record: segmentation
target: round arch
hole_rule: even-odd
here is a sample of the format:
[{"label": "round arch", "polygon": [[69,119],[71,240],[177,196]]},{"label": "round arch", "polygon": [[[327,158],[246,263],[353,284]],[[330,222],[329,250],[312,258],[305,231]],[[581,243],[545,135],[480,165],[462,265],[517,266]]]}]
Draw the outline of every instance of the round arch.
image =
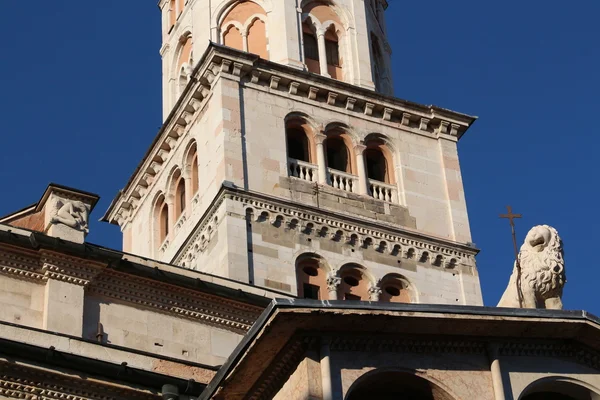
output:
[{"label": "round arch", "polygon": [[600,400],[600,390],[585,382],[572,378],[557,376],[543,378],[535,381],[528,385],[518,399],[521,400]]},{"label": "round arch", "polygon": [[364,142],[366,149],[364,153],[367,170],[369,179],[373,179],[382,182],[390,184],[396,184],[395,170],[394,166],[396,165],[395,148],[389,138],[381,134],[370,134],[365,137]]},{"label": "round arch", "polygon": [[295,265],[297,281],[298,297],[302,298],[318,300],[329,300],[329,295],[327,284],[327,276],[331,269],[327,264],[323,257],[316,253],[302,253],[296,257]]},{"label": "round arch", "polygon": [[369,301],[370,297],[369,291],[371,287],[375,286],[376,282],[374,277],[364,266],[354,263],[349,263],[342,266],[338,271],[338,275],[341,279],[341,282],[338,288],[338,299]]},{"label": "round arch", "polygon": [[384,276],[380,281],[379,286],[382,291],[379,300],[383,302],[400,303],[418,303],[418,292],[413,284],[403,275],[392,273]]},{"label": "round arch", "polygon": [[383,368],[370,371],[361,376],[351,385],[344,400],[368,400],[372,399],[387,400],[394,400],[404,398],[408,398],[416,400],[455,400],[456,398],[440,383],[432,379],[414,371],[391,368]]},{"label": "round arch", "polygon": [[[236,5],[240,3],[245,2],[245,0],[231,0],[223,3],[216,8],[213,12],[211,18],[211,22],[212,28],[219,28],[227,15]],[[260,6],[264,10],[267,15],[273,11],[272,0],[249,0],[252,2]]]}]

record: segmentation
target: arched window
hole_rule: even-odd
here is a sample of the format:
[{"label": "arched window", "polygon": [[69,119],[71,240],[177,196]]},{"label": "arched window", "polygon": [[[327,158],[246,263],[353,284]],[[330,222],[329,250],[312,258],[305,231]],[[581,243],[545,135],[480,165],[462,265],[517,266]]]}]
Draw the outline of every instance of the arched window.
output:
[{"label": "arched window", "polygon": [[178,219],[185,210],[187,199],[186,200],[185,180],[181,177],[180,177],[177,184],[175,198],[176,204],[175,208],[176,212],[175,218]]},{"label": "arched window", "polygon": [[342,72],[342,60],[340,55],[339,46],[339,41],[333,25],[330,29],[328,29],[325,35],[325,45],[327,64],[328,72],[331,77],[335,79],[341,80],[343,79]]},{"label": "arched window", "polygon": [[325,142],[327,161],[327,167],[340,171],[351,173],[352,171],[350,157],[350,152],[343,138],[339,136],[335,136],[331,137],[328,137]]},{"label": "arched window", "polygon": [[194,196],[198,192],[199,188],[199,171],[197,150],[197,146],[195,142],[192,142],[191,145],[188,145],[188,148],[185,154],[184,162],[185,166],[185,170],[190,174],[191,182],[191,194],[190,198]]},{"label": "arched window", "polygon": [[198,161],[198,157],[195,153],[192,159],[191,173],[192,185],[192,195],[194,195],[198,192],[199,188],[199,174]]},{"label": "arched window", "polygon": [[313,73],[320,74],[319,50],[318,43],[317,39],[314,33],[312,28],[305,22],[303,25],[303,35],[304,51],[305,61],[308,71]]},{"label": "arched window", "polygon": [[251,1],[240,1],[229,10],[223,20],[220,26],[222,37],[222,42],[227,46],[243,51],[247,51],[259,55],[261,58],[268,59],[268,42],[266,20],[266,13],[262,7]]},{"label": "arched window", "polygon": [[178,55],[177,65],[178,77],[177,75],[178,83],[178,95],[185,89],[191,75],[193,66],[192,53],[193,49],[192,36],[186,35],[181,39],[180,43],[179,57]]},{"label": "arched window", "polygon": [[393,170],[393,158],[392,153],[384,141],[384,140],[376,135],[370,135],[366,141],[367,148],[364,153],[365,162],[367,170],[367,174],[369,179],[390,184],[396,183]]},{"label": "arched window", "polygon": [[[343,79],[343,70],[344,58],[341,49],[344,48],[343,42],[344,38],[344,25],[336,11],[336,7],[329,2],[325,1],[315,0],[305,5],[302,10],[304,21],[303,25],[304,47],[305,61],[308,71],[323,74],[339,80]],[[324,37],[315,35],[316,30],[320,32],[324,30]]]},{"label": "arched window", "polygon": [[241,33],[237,27],[231,24],[227,29],[223,35],[223,41],[224,45],[233,48],[240,50],[243,50],[243,42]]},{"label": "arched window", "polygon": [[184,9],[185,5],[185,0],[178,0],[178,12],[177,16],[181,15]]},{"label": "arched window", "polygon": [[160,243],[164,242],[167,237],[169,233],[169,211],[168,206],[165,202],[161,207],[160,212]]},{"label": "arched window", "polygon": [[329,299],[326,283],[326,274],[321,265],[322,261],[320,257],[313,255],[307,255],[299,257],[296,263],[298,290],[298,297],[302,298],[318,300],[325,300]]},{"label": "arched window", "polygon": [[400,276],[394,275],[388,275],[381,280],[380,287],[382,291],[379,300],[383,302],[398,303],[411,303],[411,300],[408,282]]},{"label": "arched window", "polygon": [[306,162],[311,162],[310,152],[309,145],[309,141],[307,136],[304,130],[298,127],[293,127],[286,130],[287,143],[288,157],[298,160]]},{"label": "arched window", "polygon": [[269,59],[267,48],[267,38],[266,25],[262,20],[257,18],[248,29],[248,33],[247,37],[248,43],[248,52],[255,54],[259,56],[264,59]]},{"label": "arched window", "polygon": [[424,400],[455,400],[452,396],[437,385],[428,380],[411,373],[396,371],[376,370],[366,374],[361,377],[350,387],[346,400],[363,400],[380,399],[384,400],[401,399]]},{"label": "arched window", "polygon": [[362,267],[355,265],[348,265],[341,268],[339,274],[341,279],[341,283],[338,289],[338,299],[342,300],[357,300],[368,301],[370,298],[368,290],[370,285],[369,280],[366,276]]},{"label": "arched window", "polygon": [[157,199],[154,206],[153,217],[153,221],[154,243],[156,250],[164,243],[168,236],[170,231],[169,208],[168,204],[166,203],[164,195],[161,194]]}]

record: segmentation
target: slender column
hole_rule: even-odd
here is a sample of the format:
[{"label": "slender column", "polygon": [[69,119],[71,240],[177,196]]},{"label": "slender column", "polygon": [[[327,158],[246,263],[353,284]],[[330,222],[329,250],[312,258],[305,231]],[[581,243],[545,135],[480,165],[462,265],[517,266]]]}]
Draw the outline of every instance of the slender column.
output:
[{"label": "slender column", "polygon": [[332,376],[331,372],[330,349],[330,340],[327,338],[322,338],[321,346],[320,351],[320,362],[321,368],[323,400],[333,400]]},{"label": "slender column", "polygon": [[326,282],[329,295],[329,300],[338,300],[338,288],[341,283],[341,278],[337,275],[337,271],[332,271],[328,274]]},{"label": "slender column", "polygon": [[364,151],[367,146],[360,144],[354,147],[355,152],[356,156],[356,160],[358,179],[358,194],[365,195],[369,194],[368,182],[368,178],[366,168],[364,157]]},{"label": "slender column", "polygon": [[247,32],[243,32],[241,33],[243,45],[243,51],[248,52],[248,36]]},{"label": "slender column", "polygon": [[488,355],[490,362],[490,367],[494,392],[494,396],[495,400],[505,400],[505,392],[503,384],[502,375],[499,358],[498,351],[498,344],[490,344],[488,347]]},{"label": "slender column", "polygon": [[168,233],[166,237],[167,240],[171,237],[176,221],[175,219],[176,217],[175,202],[174,195],[168,195],[165,201],[168,207],[168,218],[169,216],[168,225]]},{"label": "slender column", "polygon": [[322,76],[330,77],[327,66],[327,55],[326,51],[325,32],[319,30],[317,33],[318,41],[318,46],[320,66],[320,71]]},{"label": "slender column", "polygon": [[327,169],[325,153],[324,146],[324,142],[327,136],[323,134],[317,134],[315,138],[316,140],[317,163],[318,165],[318,183],[323,184],[328,184]]}]

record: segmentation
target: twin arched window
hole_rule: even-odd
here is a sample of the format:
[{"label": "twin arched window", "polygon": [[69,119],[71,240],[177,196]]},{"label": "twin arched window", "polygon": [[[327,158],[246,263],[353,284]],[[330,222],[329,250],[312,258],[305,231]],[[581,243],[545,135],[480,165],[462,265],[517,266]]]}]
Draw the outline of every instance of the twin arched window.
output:
[{"label": "twin arched window", "polygon": [[177,223],[189,207],[192,199],[199,190],[198,158],[196,145],[194,141],[189,147],[184,158],[184,168],[185,174],[179,169],[174,170],[168,180],[169,183],[166,194],[160,194],[155,202],[153,214],[154,226],[155,248],[162,246],[172,233],[173,229],[173,225]]},{"label": "twin arched window", "polygon": [[304,21],[302,25],[304,53],[305,63],[308,71],[319,74],[329,76],[335,79],[343,80],[343,58],[340,51],[340,33],[343,25],[338,15],[330,5],[320,1],[313,1],[303,8]]},{"label": "twin arched window", "polygon": [[251,1],[238,3],[227,13],[221,24],[222,43],[227,46],[240,50],[256,54],[265,59],[269,59],[268,52],[267,28],[266,23],[267,19],[265,10],[257,4]]}]

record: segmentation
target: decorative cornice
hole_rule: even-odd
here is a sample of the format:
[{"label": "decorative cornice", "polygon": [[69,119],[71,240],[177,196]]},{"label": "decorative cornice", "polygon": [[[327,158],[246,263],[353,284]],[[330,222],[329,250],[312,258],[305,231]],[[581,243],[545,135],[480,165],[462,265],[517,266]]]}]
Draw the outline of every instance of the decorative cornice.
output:
[{"label": "decorative cornice", "polygon": [[89,294],[95,294],[154,309],[160,312],[167,313],[199,321],[243,334],[247,332],[263,310],[259,307],[236,302],[212,295],[143,278],[138,277],[134,280],[127,274],[112,270],[107,270],[102,275],[98,277],[88,289]]},{"label": "decorative cornice", "polygon": [[58,253],[45,250],[40,250],[40,261],[44,275],[44,279],[50,279],[59,280],[77,285],[86,286],[97,276],[101,273],[106,266],[106,263],[96,263]]},{"label": "decorative cornice", "polygon": [[[322,239],[340,241],[353,246],[360,246],[364,249],[371,247],[377,251],[421,263],[453,270],[459,265],[474,266],[474,257],[478,250],[467,251],[442,241],[436,241],[435,238],[427,239],[420,235],[400,231],[396,226],[377,221],[377,226],[361,219],[344,216],[337,217],[321,210],[314,212],[307,207],[285,205],[281,200],[252,193],[232,192],[225,188],[219,198],[207,212],[201,222],[173,260],[173,264],[180,265],[204,251],[212,238],[209,231],[214,216],[225,198],[244,204],[244,210],[251,211],[253,221],[259,223],[269,223],[275,227],[293,230]],[[238,218],[247,218],[247,215],[237,215]]]},{"label": "decorative cornice", "polygon": [[123,388],[118,388],[111,384],[104,385],[100,383],[81,378],[69,378],[48,372],[20,366],[1,360],[0,365],[0,396],[31,400],[42,400],[53,399],[62,400],[66,399],[73,400],[87,400],[91,399],[104,400],[123,400],[127,399],[142,400],[155,400],[160,399],[160,395],[138,390]]},{"label": "decorative cornice", "polygon": [[[199,117],[195,114],[203,110],[212,90],[212,85],[219,76],[224,74],[275,94],[303,98],[307,101],[325,107],[351,113],[357,117],[367,118],[381,124],[432,137],[460,138],[477,118],[434,106],[427,106],[387,96],[349,84],[302,71],[262,59],[258,56],[222,46],[211,44],[193,73],[190,82],[160,131],[151,147],[125,188],[112,203],[102,220],[123,226],[132,219],[138,207],[146,195],[135,190],[140,184],[144,174],[157,175],[164,164],[155,160],[159,160],[158,151],[164,150],[166,141],[169,136],[175,139],[181,138]],[[440,132],[439,126],[453,124],[452,134]],[[423,124],[423,119],[428,120],[427,124]]]}]

